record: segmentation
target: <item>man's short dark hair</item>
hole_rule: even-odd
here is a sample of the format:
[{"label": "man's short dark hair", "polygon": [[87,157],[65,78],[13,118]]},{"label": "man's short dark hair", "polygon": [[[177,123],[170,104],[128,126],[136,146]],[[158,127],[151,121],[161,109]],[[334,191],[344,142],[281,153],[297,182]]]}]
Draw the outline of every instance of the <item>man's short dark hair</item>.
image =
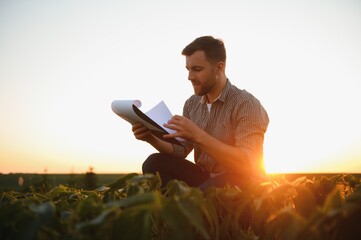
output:
[{"label": "man's short dark hair", "polygon": [[185,47],[182,52],[182,55],[189,56],[190,56],[195,52],[200,50],[205,52],[205,55],[208,61],[215,63],[218,62],[226,62],[226,52],[224,44],[222,40],[214,38],[215,37],[209,36],[204,36],[197,38],[192,42]]}]

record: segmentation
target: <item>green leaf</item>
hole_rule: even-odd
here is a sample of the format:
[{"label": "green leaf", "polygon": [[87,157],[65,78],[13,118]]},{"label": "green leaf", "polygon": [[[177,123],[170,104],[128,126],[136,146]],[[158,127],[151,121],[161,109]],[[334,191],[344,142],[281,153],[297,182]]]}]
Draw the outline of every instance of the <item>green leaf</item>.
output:
[{"label": "green leaf", "polygon": [[268,240],[274,239],[285,240],[298,240],[299,235],[301,235],[306,223],[305,219],[303,218],[294,211],[293,211],[291,207],[287,207],[276,214],[268,223],[266,228],[267,230],[265,239]]},{"label": "green leaf", "polygon": [[307,218],[312,215],[312,214],[317,206],[315,197],[313,193],[306,187],[301,185],[297,185],[296,188],[297,195],[294,197],[294,201],[295,209],[299,214],[306,218]]},{"label": "green leaf", "polygon": [[192,239],[196,239],[196,236],[188,220],[180,210],[176,204],[175,205],[173,201],[172,202],[168,202],[164,204],[161,210],[161,215],[165,222],[170,228],[171,232],[171,238],[169,239],[181,240]]},{"label": "green leaf", "polygon": [[123,211],[115,221],[116,223],[113,233],[112,239],[131,239],[148,240],[152,239],[152,213],[151,209],[146,206],[138,206],[136,207],[130,208]]},{"label": "green leaf", "polygon": [[184,182],[176,180],[171,180],[173,181],[168,182],[165,195],[171,197],[177,196],[182,197],[188,196],[190,194],[191,190],[191,188]]},{"label": "green leaf", "polygon": [[130,173],[117,180],[117,181],[113,183],[108,185],[109,189],[105,192],[110,192],[118,190],[126,187],[127,182],[134,177],[140,175],[136,173]]},{"label": "green leaf", "polygon": [[131,196],[127,198],[120,199],[120,200],[108,203],[108,206],[117,206],[123,208],[142,205],[147,204],[152,204],[156,207],[159,207],[159,199],[160,197],[158,192],[148,192],[142,194]]},{"label": "green leaf", "polygon": [[335,209],[341,207],[343,200],[341,196],[340,191],[336,188],[335,187],[331,193],[327,195],[325,202],[323,206],[323,211],[327,212]]},{"label": "green leaf", "polygon": [[194,226],[204,239],[210,239],[210,237],[208,233],[204,224],[204,220],[200,210],[198,206],[194,201],[194,199],[190,198],[183,198],[175,201],[181,212],[188,220],[190,224]]}]

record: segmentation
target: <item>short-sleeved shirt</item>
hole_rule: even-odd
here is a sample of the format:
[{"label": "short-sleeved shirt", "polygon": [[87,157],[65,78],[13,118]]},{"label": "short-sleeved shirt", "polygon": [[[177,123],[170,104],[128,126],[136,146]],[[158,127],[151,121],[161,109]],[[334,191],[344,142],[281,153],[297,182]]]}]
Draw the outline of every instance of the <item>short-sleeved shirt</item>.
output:
[{"label": "short-sleeved shirt", "polygon": [[183,110],[183,116],[187,117],[207,133],[224,143],[241,149],[245,153],[249,167],[246,166],[242,169],[227,169],[205,153],[196,143],[190,142],[185,142],[184,146],[173,145],[175,156],[185,157],[194,149],[194,162],[207,172],[211,174],[216,174],[226,172],[246,172],[250,174],[249,169],[256,173],[260,171],[264,171],[263,160],[263,149],[264,135],[267,129],[269,121],[268,114],[258,99],[245,90],[240,90],[227,79],[227,83],[216,101],[213,102],[210,110],[207,106],[207,95],[202,96],[192,95],[185,103]]}]

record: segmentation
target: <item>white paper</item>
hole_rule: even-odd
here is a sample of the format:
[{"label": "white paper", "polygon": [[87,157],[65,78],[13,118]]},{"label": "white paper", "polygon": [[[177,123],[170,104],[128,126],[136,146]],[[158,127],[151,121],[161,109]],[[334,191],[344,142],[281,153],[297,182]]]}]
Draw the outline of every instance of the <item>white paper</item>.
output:
[{"label": "white paper", "polygon": [[163,126],[163,124],[168,122],[172,117],[172,114],[169,109],[165,104],[164,101],[161,101],[161,102],[145,113],[145,114],[158,124],[160,126],[165,129],[168,133],[173,133],[176,131]]},{"label": "white paper", "polygon": [[[140,100],[114,100],[111,105],[113,112],[130,123],[133,124],[138,122],[141,123],[149,129],[151,130],[162,131],[137,115],[133,108],[133,105],[137,107],[142,113],[151,119],[167,132],[172,133],[177,132],[162,125],[166,123],[172,118],[172,114],[166,104],[162,101],[145,113],[139,109],[142,104]],[[176,139],[179,141],[185,141],[184,139],[177,137]]]}]

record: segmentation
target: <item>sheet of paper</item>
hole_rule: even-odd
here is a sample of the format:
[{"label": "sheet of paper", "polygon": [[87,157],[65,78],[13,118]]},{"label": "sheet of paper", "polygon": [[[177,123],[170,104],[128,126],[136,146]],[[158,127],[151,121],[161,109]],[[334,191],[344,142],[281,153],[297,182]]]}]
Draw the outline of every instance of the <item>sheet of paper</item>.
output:
[{"label": "sheet of paper", "polygon": [[[162,101],[159,103],[154,107],[145,113],[146,115],[155,121],[155,122],[169,133],[173,133],[177,131],[170,129],[163,126],[163,124],[168,122],[172,117],[173,116],[171,112],[167,106],[164,102],[165,101]],[[185,139],[178,137],[174,138],[177,139],[179,141],[185,141]]]},{"label": "sheet of paper", "polygon": [[165,101],[161,101],[161,102],[145,113],[145,114],[158,124],[160,126],[166,130],[170,133],[176,132],[174,130],[164,127],[163,124],[168,122],[172,117],[172,115],[169,109],[164,102]]},{"label": "sheet of paper", "polygon": [[[156,123],[162,128],[169,133],[174,133],[175,131],[171,129],[163,127],[163,124],[169,122],[167,121],[173,117],[169,109],[163,101],[162,101],[145,113],[139,109],[142,105],[141,101],[137,100],[114,100],[111,105],[113,112],[124,119],[132,124],[137,122],[141,123],[151,130],[160,131],[156,126],[154,126],[138,115],[139,114],[145,115],[151,119]],[[139,113],[137,114],[133,108],[135,105]],[[179,141],[184,141],[184,139],[180,138],[175,138]]]}]

